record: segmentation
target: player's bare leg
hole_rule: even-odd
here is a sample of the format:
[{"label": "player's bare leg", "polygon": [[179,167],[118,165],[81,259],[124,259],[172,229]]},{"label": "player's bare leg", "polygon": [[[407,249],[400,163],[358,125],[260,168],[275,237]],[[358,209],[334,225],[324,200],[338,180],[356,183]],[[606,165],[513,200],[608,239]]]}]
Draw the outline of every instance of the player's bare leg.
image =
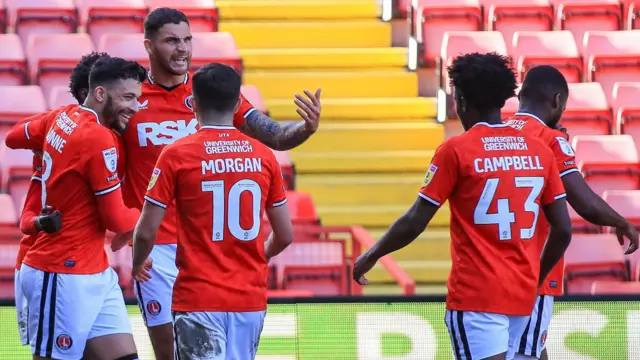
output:
[{"label": "player's bare leg", "polygon": [[84,354],[84,358],[94,360],[139,360],[136,348],[132,334],[122,334],[114,334],[96,337],[89,340],[87,342]]},{"label": "player's bare leg", "polygon": [[548,360],[548,356],[546,348],[541,352],[541,353],[540,359],[538,360]]},{"label": "player's bare leg", "polygon": [[506,360],[506,352],[499,354],[489,357],[488,357],[481,360]]},{"label": "player's bare leg", "polygon": [[174,347],[173,326],[171,322],[163,325],[148,327],[148,330],[156,360],[174,360]]}]

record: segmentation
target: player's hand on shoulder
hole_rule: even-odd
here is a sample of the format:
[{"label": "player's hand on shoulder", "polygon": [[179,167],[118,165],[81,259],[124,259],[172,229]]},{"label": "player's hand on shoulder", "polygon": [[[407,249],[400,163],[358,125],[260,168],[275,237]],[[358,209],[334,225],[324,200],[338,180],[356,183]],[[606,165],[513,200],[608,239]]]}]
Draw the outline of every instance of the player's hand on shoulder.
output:
[{"label": "player's hand on shoulder", "polygon": [[321,103],[320,98],[321,94],[321,90],[319,87],[313,95],[309,90],[304,90],[306,98],[299,94],[296,94],[294,102],[298,107],[296,111],[305,123],[305,128],[308,133],[312,134],[316,132],[318,128],[321,111]]},{"label": "player's hand on shoulder", "polygon": [[142,266],[133,268],[131,274],[134,279],[138,282],[143,282],[148,281],[152,277],[149,271],[150,271],[153,265],[153,261],[150,257],[145,260],[145,262]]},{"label": "player's hand on shoulder", "polygon": [[353,279],[361,285],[367,285],[369,282],[365,275],[376,265],[376,260],[372,258],[369,254],[369,252],[365,252],[359,256],[354,264],[353,273]]},{"label": "player's hand on shoulder", "polygon": [[111,248],[113,252],[115,252],[119,250],[128,244],[133,240],[133,230],[125,233],[117,233],[114,237],[111,242]]},{"label": "player's hand on shoulder", "polygon": [[54,209],[50,206],[46,206],[41,210],[40,215],[36,217],[35,224],[37,231],[43,231],[49,233],[54,233],[58,231],[62,228],[62,222],[61,215],[60,211]]},{"label": "player's hand on shoulder", "polygon": [[559,123],[557,123],[555,127],[556,130],[558,130],[564,134],[567,140],[569,140],[569,135],[567,129]]},{"label": "player's hand on shoulder", "polygon": [[633,225],[628,222],[626,222],[625,226],[616,228],[615,231],[617,237],[620,245],[624,245],[624,238],[626,237],[630,242],[629,246],[625,252],[625,254],[630,254],[634,252],[638,249],[639,245],[639,237],[638,233]]}]

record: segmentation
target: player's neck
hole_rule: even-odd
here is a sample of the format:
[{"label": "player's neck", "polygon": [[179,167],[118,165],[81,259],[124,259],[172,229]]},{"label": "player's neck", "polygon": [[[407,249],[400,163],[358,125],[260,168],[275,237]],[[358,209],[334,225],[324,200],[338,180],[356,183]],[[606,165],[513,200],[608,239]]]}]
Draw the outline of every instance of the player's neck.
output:
[{"label": "player's neck", "polygon": [[197,115],[197,119],[200,127],[207,126],[229,126],[234,127],[233,120],[233,113],[229,116],[214,114],[208,114],[203,116]]},{"label": "player's neck", "polygon": [[502,124],[502,118],[501,116],[500,109],[499,109],[495,111],[489,111],[480,115],[481,122],[484,122],[491,125]]},{"label": "player's neck", "polygon": [[532,115],[536,117],[546,123],[546,120],[548,117],[547,111],[543,110],[541,106],[537,106],[534,104],[523,102],[521,102],[519,107],[517,113],[523,113]]},{"label": "player's neck", "polygon": [[106,126],[104,123],[103,108],[100,104],[93,100],[92,96],[88,96],[85,101],[81,106],[90,109],[95,112],[98,116],[100,123],[101,123]]},{"label": "player's neck", "polygon": [[163,71],[158,71],[157,69],[158,67],[151,66],[148,76],[152,81],[154,83],[164,87],[170,88],[184,83],[186,74],[178,75],[171,74],[167,72]]}]

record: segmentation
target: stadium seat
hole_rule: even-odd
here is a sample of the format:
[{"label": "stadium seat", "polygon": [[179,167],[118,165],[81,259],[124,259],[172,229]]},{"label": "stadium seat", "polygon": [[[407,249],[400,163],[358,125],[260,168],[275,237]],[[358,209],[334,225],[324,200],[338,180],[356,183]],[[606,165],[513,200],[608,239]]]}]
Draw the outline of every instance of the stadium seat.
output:
[{"label": "stadium seat", "polygon": [[78,62],[81,57],[93,51],[94,47],[90,37],[86,34],[80,33],[74,34],[39,34],[31,36],[28,42],[26,53],[28,61],[30,78],[32,83],[41,86],[44,96],[48,96],[54,86],[63,86],[69,84],[69,75]]},{"label": "stadium seat", "polygon": [[[21,180],[25,180],[28,187],[28,183],[32,175],[33,155],[32,151],[22,149],[16,150],[7,148],[4,142],[0,146],[0,172],[2,181],[0,189],[2,189],[6,192],[12,193],[8,182],[13,182]],[[14,199],[16,199],[15,203],[17,204],[20,199],[19,196],[23,194],[16,193]]]},{"label": "stadium seat", "polygon": [[508,99],[505,104],[501,110],[501,115],[502,119],[506,121],[506,120],[515,115],[519,107],[519,102],[517,96],[519,92],[522,85],[523,84],[518,84],[518,86],[515,92],[516,96]]},{"label": "stadium seat", "polygon": [[143,33],[143,22],[147,12],[147,8],[143,0],[112,0],[108,1],[98,0],[76,0],[81,21],[85,28],[86,32],[90,34],[94,43],[98,43],[104,34],[113,33]]},{"label": "stadium seat", "polygon": [[49,109],[54,109],[63,106],[71,104],[75,104],[77,101],[70,92],[68,86],[56,86],[51,89],[49,94],[48,101],[48,105]]},{"label": "stadium seat", "polygon": [[553,29],[553,12],[548,0],[530,0],[526,1],[518,0],[479,0],[484,9],[486,28],[489,31],[498,31],[502,33],[509,49],[513,38],[513,34],[517,31],[549,31]]},{"label": "stadium seat", "polygon": [[243,85],[241,89],[242,93],[246,98],[254,107],[256,109],[264,114],[269,114],[265,104],[260,92],[258,88],[254,85]]},{"label": "stadium seat", "polygon": [[626,219],[634,226],[640,230],[640,190],[608,190],[603,193],[602,198],[617,212]]},{"label": "stadium seat", "polygon": [[[9,124],[11,125],[20,120],[27,117],[47,110],[46,101],[39,86],[28,85],[30,86],[0,86],[0,124]],[[29,98],[29,102],[24,100]]]},{"label": "stadium seat", "polygon": [[640,295],[640,282],[634,281],[596,281],[592,284],[591,293],[593,295]]},{"label": "stadium seat", "polygon": [[120,57],[130,60],[137,61],[148,69],[149,65],[148,53],[146,51],[143,44],[144,42],[144,35],[141,33],[125,34],[115,33],[113,34],[105,34],[100,40],[97,51],[101,52],[105,52],[112,56]]},{"label": "stadium seat", "polygon": [[408,18],[410,13],[415,12],[415,9],[412,8],[412,0],[381,0],[382,16],[383,21],[388,21],[394,18],[399,18],[403,19]]},{"label": "stadium seat", "polygon": [[[13,298],[13,289],[7,289],[11,283],[11,288],[13,288],[13,281],[15,273],[15,267],[17,254],[19,250],[19,235],[18,239],[8,238],[0,238],[0,299]],[[15,224],[13,227],[18,228]],[[6,287],[6,289],[2,288]]]},{"label": "stadium seat", "polygon": [[14,28],[14,32],[19,35],[23,44],[27,43],[31,34],[72,33],[77,32],[78,20],[75,5],[73,0],[5,0],[5,4],[7,11],[10,27]]},{"label": "stadium seat", "polygon": [[314,296],[344,296],[349,295],[348,288],[348,279],[346,267],[342,265],[332,266],[316,266],[301,265],[297,266],[285,266],[283,272],[282,289],[286,290],[307,291],[311,291]]},{"label": "stadium seat", "polygon": [[528,70],[533,67],[539,65],[552,65],[561,71],[569,83],[578,83],[582,81],[582,61],[573,37],[572,33],[568,31],[518,31],[514,33],[510,47],[510,54],[513,58],[519,75],[519,81],[522,81]]},{"label": "stadium seat", "polygon": [[[452,63],[453,58],[465,53],[478,52],[482,53],[495,52],[506,55],[507,53],[506,45],[501,33],[496,31],[455,31],[451,32],[446,32],[443,39],[440,57],[442,58],[443,69]],[[450,93],[448,75],[446,71],[442,71],[442,88],[446,89],[447,93]]]},{"label": "stadium seat", "polygon": [[9,194],[0,194],[0,227],[14,227],[18,225],[19,217],[18,212],[14,204],[13,200]]},{"label": "stadium seat", "polygon": [[438,59],[441,55],[443,36],[446,32],[457,31],[477,31],[482,29],[482,18],[480,5],[478,0],[420,0],[413,3],[417,4],[417,9],[410,21],[413,21],[412,30],[416,36],[410,39],[410,47],[416,47],[417,63],[419,67],[433,67]]},{"label": "stadium seat", "polygon": [[630,31],[590,31],[584,34],[584,43],[583,58],[585,62],[585,66],[587,81],[595,82],[599,82],[602,86],[609,100],[611,99],[615,82],[622,81],[640,81],[640,53],[637,49],[640,42],[640,30],[634,30]]},{"label": "stadium seat", "polygon": [[555,21],[556,29],[561,30],[567,30],[571,31],[578,43],[578,47],[582,48],[583,43],[581,41],[587,31],[614,31],[622,29],[621,9],[618,0],[550,0],[555,10]]},{"label": "stadium seat", "polygon": [[639,189],[639,170],[638,155],[632,138],[628,135],[609,135],[605,136],[573,136],[573,144],[576,154],[576,162],[586,181],[597,194],[602,195],[605,190],[632,190]]},{"label": "stadium seat", "polygon": [[235,42],[232,35],[226,32],[204,32],[202,33],[193,33],[192,46],[193,56],[192,54],[191,65],[192,70],[196,70],[204,65],[214,62],[226,64],[233,67],[242,75],[242,61],[238,53]]},{"label": "stadium seat", "polygon": [[192,32],[214,32],[218,30],[218,19],[219,21],[218,11],[212,0],[145,0],[146,5],[150,11],[160,7],[168,7],[178,9],[182,11],[188,17],[190,26]]},{"label": "stadium seat", "polygon": [[610,134],[613,126],[611,113],[606,96],[602,87],[599,83],[574,83],[569,85],[569,95],[565,111],[562,117],[562,123],[568,130],[569,136],[584,135],[601,135]]},{"label": "stadium seat", "polygon": [[291,190],[286,192],[287,196],[289,209],[291,214],[291,218],[294,223],[318,223],[319,219],[315,207],[314,203],[310,194],[305,192]]},{"label": "stadium seat", "polygon": [[578,234],[574,234],[570,245],[565,254],[565,289],[568,294],[585,293],[589,295],[592,283],[599,280],[628,280],[628,273],[624,256],[623,251],[617,240],[616,236],[611,234],[592,234],[588,235]]},{"label": "stadium seat", "polygon": [[616,82],[614,86],[611,104],[618,134],[627,134],[633,137],[637,148],[640,147],[640,116],[640,103],[637,102],[640,97],[640,82]]},{"label": "stadium seat", "polygon": [[287,190],[295,190],[295,167],[291,160],[289,153],[286,151],[280,151],[272,150],[279,164],[280,164],[282,173]]},{"label": "stadium seat", "polygon": [[625,24],[624,29],[640,29],[640,21],[638,21],[638,17],[640,17],[640,2],[633,0],[622,0],[623,6],[623,19]]},{"label": "stadium seat", "polygon": [[0,34],[0,47],[2,48],[2,52],[0,52],[0,86],[13,85],[21,85],[26,84],[27,80],[26,73],[26,64],[25,57],[20,39],[16,34]]}]

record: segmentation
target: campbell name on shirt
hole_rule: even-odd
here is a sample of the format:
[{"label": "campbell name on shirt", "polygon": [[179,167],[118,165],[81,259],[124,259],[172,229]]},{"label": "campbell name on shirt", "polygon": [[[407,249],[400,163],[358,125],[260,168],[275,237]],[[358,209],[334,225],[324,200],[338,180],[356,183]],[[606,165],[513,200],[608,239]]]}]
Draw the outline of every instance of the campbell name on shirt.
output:
[{"label": "campbell name on shirt", "polygon": [[[482,173],[504,171],[541,170],[544,169],[538,156],[524,155],[520,156],[516,155],[510,155],[508,156],[490,156],[474,159],[474,168],[477,173]],[[496,151],[528,151],[529,147],[524,137],[512,136],[490,136],[481,138],[485,151],[491,152]]]}]

